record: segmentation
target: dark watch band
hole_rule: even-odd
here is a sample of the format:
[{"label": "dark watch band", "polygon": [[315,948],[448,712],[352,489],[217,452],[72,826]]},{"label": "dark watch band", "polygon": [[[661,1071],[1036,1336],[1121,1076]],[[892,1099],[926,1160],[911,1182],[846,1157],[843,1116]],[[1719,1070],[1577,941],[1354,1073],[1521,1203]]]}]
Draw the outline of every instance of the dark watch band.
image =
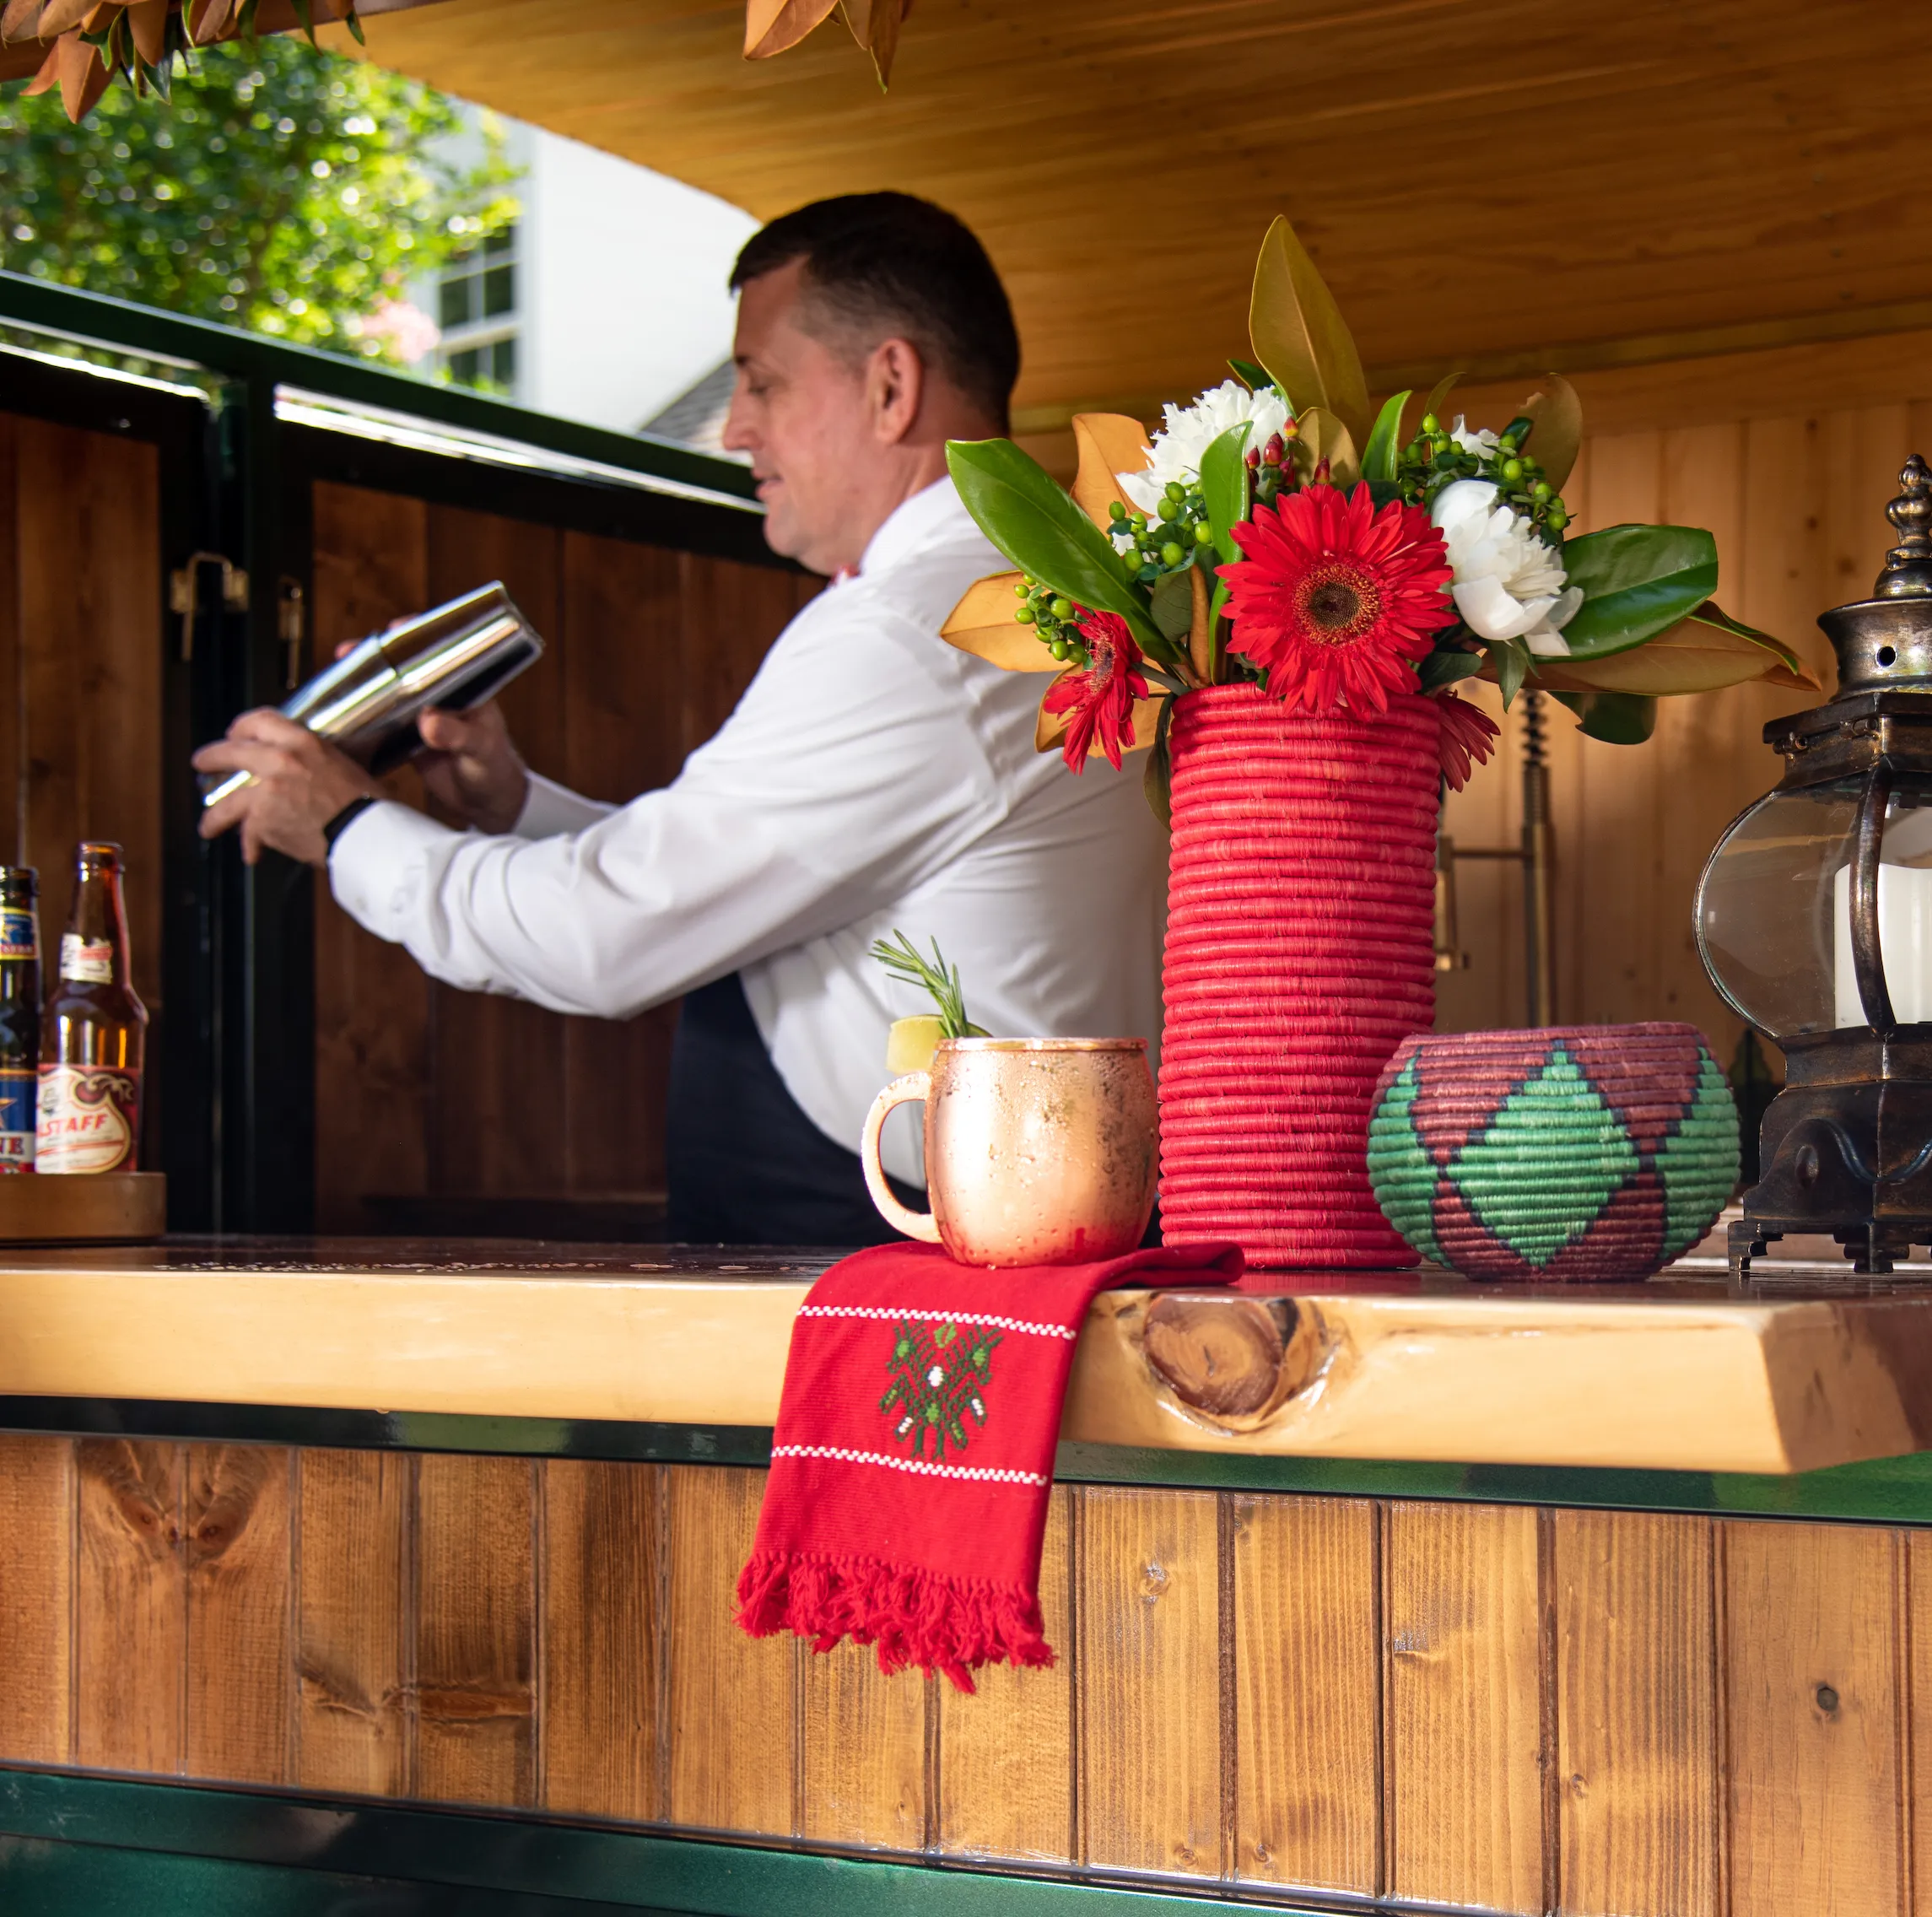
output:
[{"label": "dark watch band", "polygon": [[337,840],[351,823],[364,811],[377,802],[375,797],[365,795],[353,799],[324,824],[321,829],[328,851],[332,852]]}]

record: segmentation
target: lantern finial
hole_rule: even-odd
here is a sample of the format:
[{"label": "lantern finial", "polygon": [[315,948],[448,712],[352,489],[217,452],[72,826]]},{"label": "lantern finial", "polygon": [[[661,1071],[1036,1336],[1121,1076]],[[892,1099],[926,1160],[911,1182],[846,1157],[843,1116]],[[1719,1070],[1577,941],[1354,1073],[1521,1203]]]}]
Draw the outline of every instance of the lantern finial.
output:
[{"label": "lantern finial", "polygon": [[1922,455],[1912,455],[1900,473],[1901,494],[1886,506],[1886,516],[1897,532],[1899,543],[1887,554],[1884,570],[1874,587],[1875,598],[1932,596],[1932,473]]}]

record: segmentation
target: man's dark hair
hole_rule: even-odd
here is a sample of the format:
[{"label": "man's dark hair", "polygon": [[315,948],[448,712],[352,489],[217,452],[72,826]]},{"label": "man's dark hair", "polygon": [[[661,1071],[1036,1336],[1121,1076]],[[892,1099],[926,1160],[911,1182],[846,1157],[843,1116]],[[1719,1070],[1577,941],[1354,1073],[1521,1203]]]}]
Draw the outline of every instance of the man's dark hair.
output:
[{"label": "man's dark hair", "polygon": [[803,280],[814,302],[835,326],[873,332],[871,344],[894,336],[905,338],[964,395],[1003,429],[1020,362],[1018,337],[1005,289],[982,244],[960,220],[939,207],[910,195],[883,192],[839,197],[809,203],[774,220],[753,235],[738,255],[729,283],[732,290],[799,259],[805,262]]}]

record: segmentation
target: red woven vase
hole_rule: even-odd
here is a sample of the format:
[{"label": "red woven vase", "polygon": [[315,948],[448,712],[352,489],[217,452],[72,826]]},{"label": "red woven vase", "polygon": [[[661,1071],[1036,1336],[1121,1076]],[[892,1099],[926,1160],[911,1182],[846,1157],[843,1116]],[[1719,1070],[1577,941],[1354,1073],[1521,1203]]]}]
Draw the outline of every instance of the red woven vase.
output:
[{"label": "red woven vase", "polygon": [[1437,709],[1426,697],[1397,696],[1379,720],[1295,715],[1250,684],[1194,691],[1176,699],[1172,726],[1172,834],[1160,1090],[1163,1230],[1168,1241],[1233,1239],[1260,1267],[1402,1266],[1417,1261],[1379,1211],[1367,1178],[1366,1135],[1378,1076],[1400,1040],[1433,1023],[1433,883],[1439,791]]}]

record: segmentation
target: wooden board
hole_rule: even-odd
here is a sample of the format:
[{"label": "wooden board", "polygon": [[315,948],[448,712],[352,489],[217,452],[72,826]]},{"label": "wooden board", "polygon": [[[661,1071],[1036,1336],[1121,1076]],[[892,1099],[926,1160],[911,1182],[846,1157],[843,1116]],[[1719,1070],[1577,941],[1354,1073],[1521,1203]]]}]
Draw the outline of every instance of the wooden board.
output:
[{"label": "wooden board", "polygon": [[58,1764],[71,1761],[73,1740],[73,1613],[77,1522],[73,1444],[66,1439],[11,1436],[0,1440],[0,1537],[6,1539],[7,1571],[0,1579],[0,1669],[8,1675],[0,1686],[0,1752],[25,1763]]},{"label": "wooden board", "polygon": [[1367,1501],[1243,1496],[1232,1499],[1237,1804],[1235,1875],[1265,1884],[1319,1887],[1373,1898],[1383,1884],[1380,1515]]},{"label": "wooden board", "polygon": [[417,1461],[415,1603],[416,1794],[435,1800],[524,1806],[536,1802],[535,1466],[526,1460],[431,1455]]},{"label": "wooden board", "polygon": [[1908,1887],[1906,1804],[1909,1796],[1902,1627],[1905,1565],[1901,1534],[1855,1526],[1778,1526],[1725,1521],[1724,1531],[1730,1876],[1733,1910],[1899,1911]]},{"label": "wooden board", "polygon": [[541,1646],[541,1802],[548,1810],[638,1820],[665,1817],[662,1688],[666,1552],[663,1474],[654,1466],[552,1459],[541,1466],[538,1640]]},{"label": "wooden board", "polygon": [[244,1777],[283,1784],[294,1774],[294,1709],[291,1586],[294,1568],[293,1453],[271,1447],[202,1445],[186,1450],[184,1510],[188,1617],[186,1652],[185,1770],[191,1775],[212,1778]]},{"label": "wooden board", "polygon": [[1075,1665],[1079,1655],[1073,1628],[1071,1592],[1073,1510],[1079,1493],[1062,1485],[1053,1491],[1039,1576],[1041,1611],[1045,1635],[1058,1654],[1051,1669],[1025,1671],[996,1666],[977,1674],[975,1693],[969,1697],[946,1685],[938,1688],[937,1848],[964,1856],[1069,1862],[1077,1855],[1074,1812]]},{"label": "wooden board", "polygon": [[1099,1867],[1216,1877],[1224,1870],[1223,1704],[1217,1643],[1222,1612],[1219,1503],[1212,1494],[1090,1488],[1080,1492],[1076,1552],[1080,1732],[1077,1763],[1082,1860]]},{"label": "wooden board", "polygon": [[[1616,10],[1559,16],[1531,6],[1285,10],[1266,0],[1206,0],[1122,14],[1074,0],[1002,0],[921,8],[908,24],[888,93],[837,21],[773,62],[742,61],[742,6],[677,7],[660,0],[456,0],[372,22],[371,57],[453,92],[685,180],[766,219],[821,195],[896,187],[938,200],[979,230],[1009,284],[1026,347],[1020,425],[1038,431],[1097,402],[1141,410],[1225,376],[1224,356],[1246,351],[1245,306],[1256,245],[1273,214],[1288,213],[1330,280],[1374,375],[1404,386],[1497,358],[1533,376],[1553,355],[1565,369],[1759,342],[1927,324],[1932,215],[1898,197],[1932,101],[1932,60],[1883,14],[1771,0],[1745,13],[1724,0],[1643,0]],[[1133,128],[1189,127],[1137,188],[1136,220],[1109,218],[1109,185],[1142,159]],[[1531,165],[1498,168],[1494,127],[1532,98],[1554,130]],[[1414,133],[1441,132],[1418,171]],[[1875,75],[1883,74],[1884,113],[1871,111]],[[1026,127],[1023,154],[1003,134]]]},{"label": "wooden board", "polygon": [[305,1789],[398,1796],[413,1788],[413,1657],[409,1538],[413,1507],[413,1460],[398,1454],[307,1450],[297,1459],[297,1591],[294,1670],[297,1682],[295,1781]]},{"label": "wooden board", "polygon": [[796,1648],[803,1669],[799,1704],[801,1798],[797,1833],[808,1839],[843,1841],[861,1848],[916,1851],[926,1846],[929,1826],[928,1759],[930,1714],[936,1709],[932,1681],[914,1673],[888,1679],[879,1671],[873,1649],[847,1642],[822,1655],[801,1645]]},{"label": "wooden board", "polygon": [[74,1759],[84,1766],[171,1774],[183,1768],[186,1745],[182,1675],[186,1658],[186,1581],[183,1558],[185,1447],[117,1439],[87,1439],[77,1444],[78,1547],[74,1606]]},{"label": "wooden board", "polygon": [[[1210,1451],[1769,1472],[1812,1469],[1932,1446],[1932,1299],[1902,1296],[1782,1302],[1728,1300],[1720,1290],[1481,1290],[1379,1279],[1352,1292],[1329,1278],[1274,1307],[1303,1314],[1313,1329],[1291,1347],[1312,1363],[1276,1410],[1257,1421],[1220,1420],[1185,1403],[1149,1363],[1144,1342],[1147,1293],[1115,1290],[1097,1299],[1077,1353],[1061,1434],[1071,1440]],[[488,1258],[397,1240],[372,1259],[368,1247],[310,1243],[283,1263],[145,1251],[16,1251],[0,1266],[0,1392],[758,1426],[774,1421],[793,1317],[808,1288],[804,1276],[756,1279],[699,1254],[588,1255],[573,1280],[568,1257],[511,1246]],[[1249,1311],[1254,1302],[1207,1295],[1200,1310]]]},{"label": "wooden board", "polygon": [[1385,1513],[1383,1555],[1389,1892],[1395,1897],[1526,1914],[1547,1909],[1544,1781],[1551,1754],[1546,1742],[1542,1597],[1537,1511],[1519,1508],[1395,1504]]},{"label": "wooden board", "polygon": [[1713,1525],[1702,1518],[1561,1510],[1553,1520],[1558,1741],[1555,1781],[1560,1817],[1559,1907],[1566,1912],[1632,1917],[1714,1917],[1719,1908],[1720,1811],[1716,1742],[1719,1719]]},{"label": "wooden board", "polygon": [[787,1837],[799,1828],[799,1688],[796,1648],[787,1638],[751,1639],[735,1627],[736,1581],[752,1550],[765,1472],[697,1466],[667,1472],[669,1552],[667,1725],[668,1814],[675,1822],[694,1828]]},{"label": "wooden board", "polygon": [[158,1240],[166,1229],[166,1179],[160,1172],[138,1172],[0,1177],[0,1245],[138,1243]]}]

